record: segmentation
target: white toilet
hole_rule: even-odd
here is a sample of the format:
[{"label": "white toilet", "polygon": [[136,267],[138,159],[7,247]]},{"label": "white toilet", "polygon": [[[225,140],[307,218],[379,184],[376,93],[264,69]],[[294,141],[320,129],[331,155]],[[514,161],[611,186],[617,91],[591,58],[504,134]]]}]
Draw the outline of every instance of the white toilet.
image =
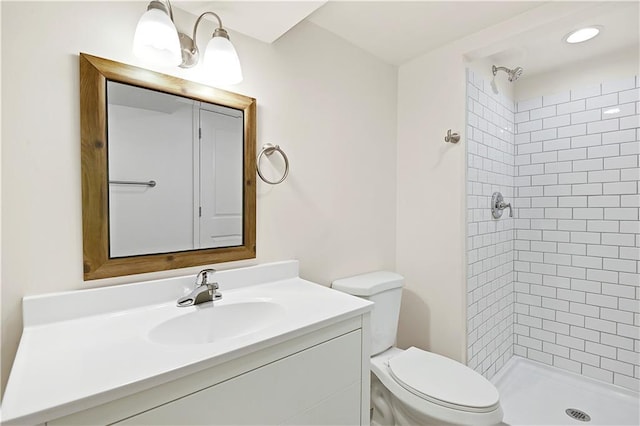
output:
[{"label": "white toilet", "polygon": [[438,425],[447,424],[470,425],[491,425],[501,423],[503,415],[497,389],[483,376],[464,365],[448,358],[413,347],[403,350],[393,347],[395,342],[402,291],[403,277],[396,273],[380,271],[337,280],[331,284],[334,289],[370,300],[375,303],[371,318],[372,349],[371,366],[371,403],[373,410],[371,425]]}]

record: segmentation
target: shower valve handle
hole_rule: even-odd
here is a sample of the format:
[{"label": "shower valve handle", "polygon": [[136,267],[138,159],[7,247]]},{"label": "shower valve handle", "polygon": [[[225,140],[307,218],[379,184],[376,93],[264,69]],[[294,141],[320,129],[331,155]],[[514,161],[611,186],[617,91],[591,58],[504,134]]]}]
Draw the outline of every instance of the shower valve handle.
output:
[{"label": "shower valve handle", "polygon": [[497,205],[497,208],[500,210],[504,210],[505,208],[509,208],[509,217],[513,217],[512,214],[511,204],[510,203],[506,203],[503,201]]},{"label": "shower valve handle", "polygon": [[491,205],[491,209],[492,215],[495,219],[499,219],[502,215],[504,209],[509,208],[509,217],[513,217],[512,212],[512,208],[510,203],[505,203],[502,194],[499,192],[494,192],[492,196]]}]

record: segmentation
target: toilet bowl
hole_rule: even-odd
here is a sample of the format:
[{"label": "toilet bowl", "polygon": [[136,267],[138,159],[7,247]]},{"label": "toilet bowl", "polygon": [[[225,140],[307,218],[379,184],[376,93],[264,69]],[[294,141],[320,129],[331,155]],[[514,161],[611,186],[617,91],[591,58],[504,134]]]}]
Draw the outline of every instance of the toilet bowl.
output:
[{"label": "toilet bowl", "polygon": [[375,409],[371,425],[439,425],[448,424],[491,425],[500,423],[503,416],[496,388],[487,380],[479,374],[460,363],[442,356],[412,347],[406,350],[393,347],[371,358],[372,386],[372,405]]},{"label": "toilet bowl", "polygon": [[333,281],[332,288],[375,302],[371,317],[372,352],[371,363],[371,397],[372,415],[371,422],[372,426],[393,425],[442,425],[446,424],[469,425],[489,425],[501,423],[503,416],[497,389],[483,376],[457,361],[413,347],[404,350],[394,347],[400,306],[403,277],[391,272],[376,272]]}]

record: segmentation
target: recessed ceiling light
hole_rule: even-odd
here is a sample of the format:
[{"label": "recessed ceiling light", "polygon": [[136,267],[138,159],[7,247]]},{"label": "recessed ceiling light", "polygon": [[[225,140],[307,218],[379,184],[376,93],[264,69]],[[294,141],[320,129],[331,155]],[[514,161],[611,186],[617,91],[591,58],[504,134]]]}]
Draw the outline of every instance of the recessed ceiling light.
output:
[{"label": "recessed ceiling light", "polygon": [[593,26],[579,29],[572,32],[565,36],[564,40],[568,43],[572,44],[576,43],[580,43],[591,39],[597,36],[600,32],[600,28]]}]

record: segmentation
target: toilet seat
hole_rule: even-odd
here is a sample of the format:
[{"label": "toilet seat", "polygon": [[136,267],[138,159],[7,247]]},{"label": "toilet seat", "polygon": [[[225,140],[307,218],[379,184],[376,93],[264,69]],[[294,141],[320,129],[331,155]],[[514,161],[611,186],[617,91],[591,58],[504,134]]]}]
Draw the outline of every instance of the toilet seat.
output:
[{"label": "toilet seat", "polygon": [[496,410],[499,406],[499,395],[495,387],[483,376],[464,365],[448,358],[412,347],[392,357],[387,361],[388,369],[391,377],[401,386],[408,391],[421,398],[431,402],[451,409],[471,412],[484,413]]}]

